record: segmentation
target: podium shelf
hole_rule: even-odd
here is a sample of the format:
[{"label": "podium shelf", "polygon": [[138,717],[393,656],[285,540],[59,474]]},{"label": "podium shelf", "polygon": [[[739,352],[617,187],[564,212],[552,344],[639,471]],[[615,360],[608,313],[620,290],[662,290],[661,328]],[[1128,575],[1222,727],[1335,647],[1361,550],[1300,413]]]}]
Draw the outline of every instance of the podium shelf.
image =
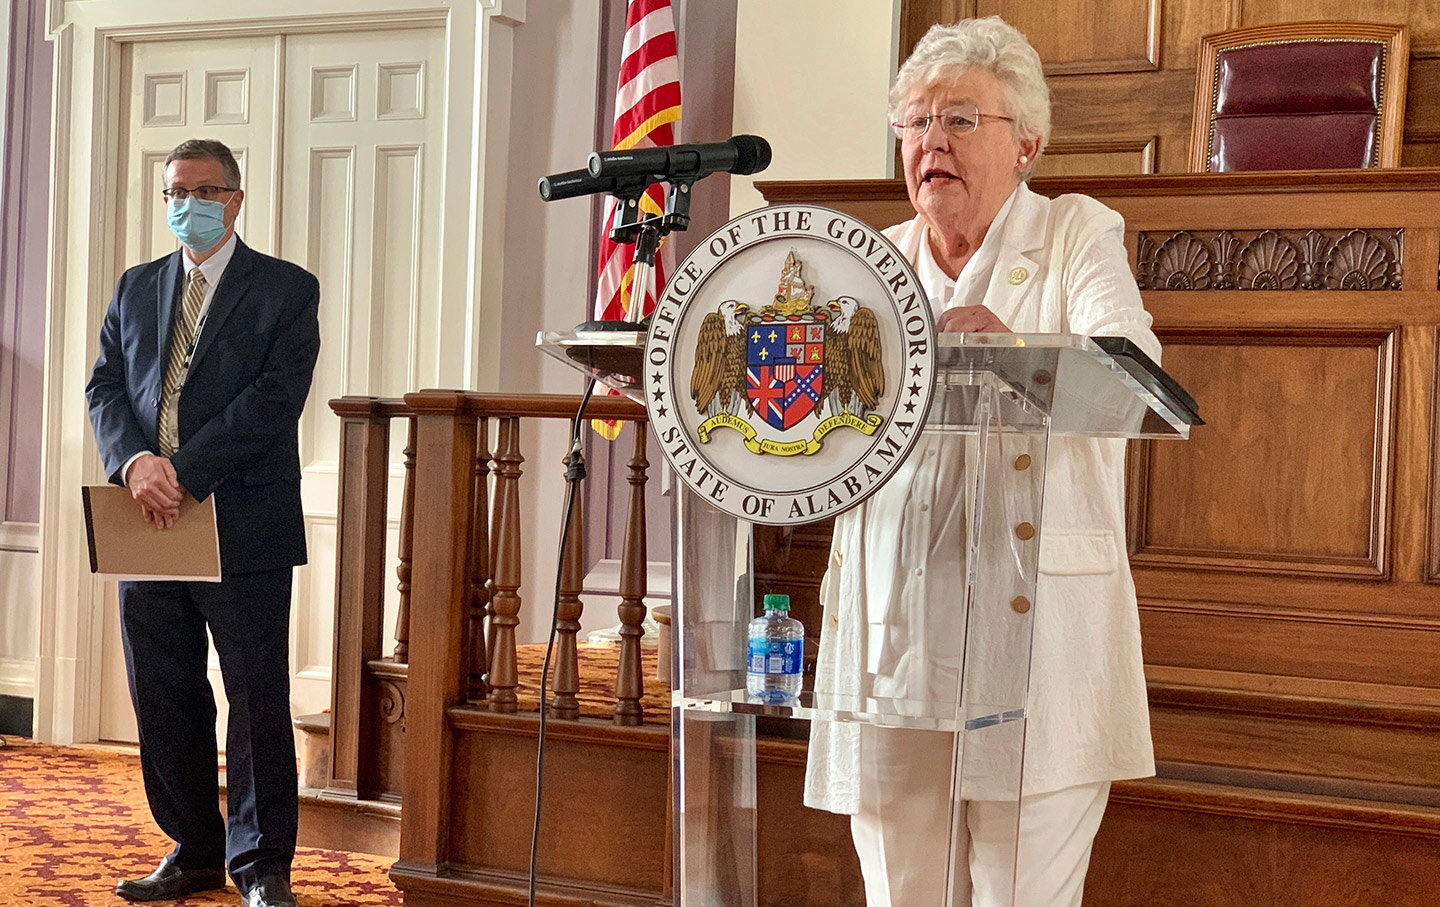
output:
[{"label": "podium shelf", "polygon": [[643,371],[643,359],[646,333],[633,331],[540,331],[537,336],[537,346],[548,355],[596,379],[598,383],[613,389],[639,403],[644,404]]},{"label": "podium shelf", "polygon": [[[838,722],[862,722],[877,726],[953,732],[962,730],[962,723],[953,700],[948,703],[875,697],[851,697],[815,694],[804,690],[795,705],[751,702],[744,688],[697,696],[687,696],[677,691],[672,693],[672,707],[686,711],[692,711]],[[972,702],[963,721],[963,731],[972,731],[1023,720],[1027,717],[1027,708],[978,705]]]}]

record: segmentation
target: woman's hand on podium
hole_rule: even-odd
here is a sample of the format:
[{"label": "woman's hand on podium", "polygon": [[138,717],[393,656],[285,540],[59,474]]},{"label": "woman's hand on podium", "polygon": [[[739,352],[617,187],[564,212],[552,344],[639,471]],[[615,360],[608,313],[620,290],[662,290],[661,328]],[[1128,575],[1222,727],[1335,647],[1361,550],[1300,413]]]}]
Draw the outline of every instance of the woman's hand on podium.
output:
[{"label": "woman's hand on podium", "polygon": [[937,331],[944,332],[977,333],[1008,333],[1012,330],[984,305],[955,306],[943,312],[937,322]]}]

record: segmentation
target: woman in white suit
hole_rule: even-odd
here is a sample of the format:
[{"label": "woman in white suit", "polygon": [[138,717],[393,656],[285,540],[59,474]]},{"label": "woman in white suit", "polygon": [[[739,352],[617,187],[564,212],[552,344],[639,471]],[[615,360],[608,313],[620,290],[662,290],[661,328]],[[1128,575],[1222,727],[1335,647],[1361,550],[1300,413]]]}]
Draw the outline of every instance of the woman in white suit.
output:
[{"label": "woman in white suit", "polygon": [[[1126,260],[1121,216],[1092,199],[1074,194],[1048,200],[1026,187],[1050,127],[1049,96],[1038,55],[1018,30],[995,17],[932,27],[900,69],[890,99],[891,120],[901,141],[906,184],[917,217],[886,232],[915,267],[935,311],[939,331],[1054,333],[1127,336],[1158,362],[1160,351]],[[1011,904],[1011,871],[1015,871],[1014,904],[1030,907],[1078,907],[1091,848],[1113,780],[1146,777],[1154,772],[1135,594],[1124,543],[1123,440],[1051,439],[1045,489],[1018,847],[1013,804],[967,799],[957,829],[955,903]],[[923,442],[892,481],[869,501],[839,518],[822,597],[825,609],[816,691],[866,696],[886,685],[910,693],[951,666],[927,655],[902,668],[908,676],[876,674],[874,639],[893,638],[895,616],[953,609],[957,571],[925,559],[952,525],[934,515],[952,503],[963,463],[925,453]],[[870,905],[934,905],[945,884],[951,824],[952,735],[940,732],[818,722],[813,723],[806,803],[849,816]]]}]

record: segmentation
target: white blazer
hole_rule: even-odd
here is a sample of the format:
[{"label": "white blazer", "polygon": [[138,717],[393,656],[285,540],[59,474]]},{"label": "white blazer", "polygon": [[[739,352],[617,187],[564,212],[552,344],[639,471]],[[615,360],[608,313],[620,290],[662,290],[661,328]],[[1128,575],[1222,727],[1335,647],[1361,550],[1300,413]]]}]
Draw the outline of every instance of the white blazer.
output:
[{"label": "white blazer", "polygon": [[[1043,513],[1024,770],[1025,794],[1045,793],[1080,784],[1149,776],[1154,770],[1136,599],[1126,553],[1124,511],[1124,441],[1054,437],[1050,442]],[[1000,246],[983,302],[1015,332],[1126,336],[1158,362],[1160,350],[1126,259],[1121,215],[1088,197],[1068,194],[1052,201],[1021,185],[998,236]],[[872,599],[925,593],[913,580],[897,585],[892,577],[910,567],[900,549],[896,520],[924,520],[921,489],[950,487],[930,464],[946,458],[922,456],[923,441],[882,491],[837,519],[829,567],[821,591],[824,614],[815,688],[843,695],[860,695],[869,624],[907,603]],[[853,815],[859,807],[859,725],[813,721],[804,799],[808,806]],[[928,231],[918,217],[885,232],[911,263],[916,262]],[[980,786],[977,799],[1004,798],[1006,791]],[[944,308],[982,301],[950,298]],[[925,288],[931,296],[944,292],[944,285]]]}]

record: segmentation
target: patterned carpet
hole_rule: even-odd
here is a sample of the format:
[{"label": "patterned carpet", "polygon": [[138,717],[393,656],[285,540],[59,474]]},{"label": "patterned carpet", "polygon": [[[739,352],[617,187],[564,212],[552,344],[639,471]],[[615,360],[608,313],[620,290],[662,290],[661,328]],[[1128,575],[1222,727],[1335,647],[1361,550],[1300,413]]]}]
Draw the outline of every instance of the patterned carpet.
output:
[{"label": "patterned carpet", "polygon": [[[576,695],[582,717],[609,719],[613,714],[615,699],[614,689],[619,663],[619,646],[614,644],[577,642],[577,659],[579,670],[579,689]],[[652,645],[642,645],[641,652],[644,692],[641,702],[647,724],[668,724],[670,717],[670,686],[656,679],[657,649]],[[538,712],[539,686],[546,646],[542,644],[517,645],[517,675],[519,682],[516,691],[519,712]]]},{"label": "patterned carpet", "polygon": [[[0,750],[0,905],[23,907],[112,907],[128,903],[112,894],[117,879],[147,875],[172,845],[151,820],[143,793],[138,756],[94,748],[48,746],[9,736]],[[293,887],[302,907],[342,907],[401,904],[400,894],[388,880],[389,858],[302,848],[297,853],[292,874]],[[192,907],[240,904],[234,887],[165,903]]]}]

